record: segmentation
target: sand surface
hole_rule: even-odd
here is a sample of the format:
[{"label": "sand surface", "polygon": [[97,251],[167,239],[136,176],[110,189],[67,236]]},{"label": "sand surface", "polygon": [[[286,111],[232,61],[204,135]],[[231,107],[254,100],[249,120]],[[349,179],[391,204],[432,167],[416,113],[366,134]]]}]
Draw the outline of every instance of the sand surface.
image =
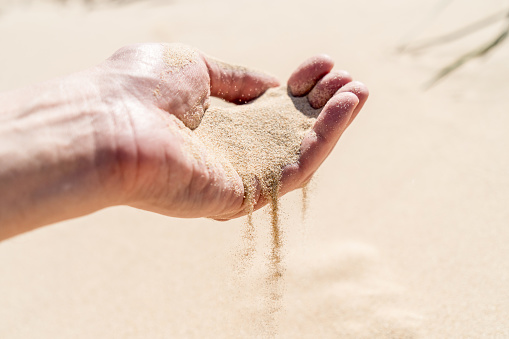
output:
[{"label": "sand surface", "polygon": [[88,216],[55,225],[0,243],[0,338],[227,338],[266,337],[275,332],[281,338],[509,338],[509,100],[509,42],[482,59],[470,63],[429,91],[420,88],[438,69],[462,53],[492,38],[502,26],[497,23],[454,43],[410,54],[397,54],[396,47],[406,39],[433,37],[497,11],[508,4],[501,0],[454,2],[434,18],[434,1],[259,1],[253,2],[197,0],[132,4],[122,7],[100,5],[96,10],[74,3],[62,7],[46,0],[24,6],[18,1],[1,0],[0,5],[0,90],[7,90],[82,69],[99,62],[127,43],[156,41],[183,42],[199,48],[218,58],[263,69],[285,80],[299,63],[315,53],[328,53],[337,61],[336,67],[346,70],[369,86],[372,96],[319,172],[311,190],[307,222],[300,222],[301,192],[291,193],[282,200],[285,275],[281,309],[274,317],[268,310],[263,296],[269,217],[261,211],[255,214],[257,253],[248,269],[238,272],[238,254],[243,248],[242,235],[245,219],[222,223],[203,219],[191,220],[173,219],[125,207],[110,208]]}]

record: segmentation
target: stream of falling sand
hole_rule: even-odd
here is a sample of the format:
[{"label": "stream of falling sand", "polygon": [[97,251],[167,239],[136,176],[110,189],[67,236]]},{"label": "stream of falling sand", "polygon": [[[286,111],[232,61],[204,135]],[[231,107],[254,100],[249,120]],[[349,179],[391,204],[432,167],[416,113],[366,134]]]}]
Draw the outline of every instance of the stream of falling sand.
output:
[{"label": "stream of falling sand", "polygon": [[[244,247],[241,254],[240,270],[246,270],[256,253],[256,230],[253,222],[254,196],[258,188],[261,196],[269,202],[270,223],[268,256],[265,260],[267,274],[264,279],[263,291],[259,291],[259,296],[266,300],[265,311],[261,316],[265,334],[272,336],[277,335],[277,316],[282,307],[284,270],[282,256],[283,237],[280,221],[278,196],[283,167],[298,162],[301,142],[312,127],[320,110],[313,109],[309,104],[306,97],[291,97],[284,86],[269,90],[254,102],[243,105],[228,107],[209,107],[198,127],[192,132],[204,147],[204,151],[196,150],[198,160],[204,152],[211,157],[211,166],[219,162],[223,168],[233,168],[244,184],[244,196],[247,215],[247,224],[243,234]],[[307,208],[307,191],[303,196],[303,214]]]}]

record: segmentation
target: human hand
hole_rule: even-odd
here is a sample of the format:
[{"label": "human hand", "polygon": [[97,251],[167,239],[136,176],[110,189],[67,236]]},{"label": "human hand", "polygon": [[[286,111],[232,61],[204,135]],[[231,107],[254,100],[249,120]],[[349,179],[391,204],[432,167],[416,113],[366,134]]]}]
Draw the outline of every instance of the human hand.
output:
[{"label": "human hand", "polygon": [[210,166],[211,158],[203,153],[203,161],[196,161],[190,153],[189,147],[200,148],[200,141],[190,131],[197,126],[209,105],[211,95],[238,104],[254,99],[271,87],[279,85],[278,80],[267,74],[218,61],[190,47],[176,44],[141,44],[122,48],[97,68],[102,79],[107,79],[102,85],[103,101],[108,102],[109,113],[115,129],[107,132],[109,143],[115,145],[114,158],[118,159],[105,181],[109,191],[115,192],[115,204],[124,204],[176,217],[196,217],[209,216],[240,210],[243,200],[243,183],[238,175],[227,177],[222,166]]},{"label": "human hand", "polygon": [[[83,215],[114,205],[128,205],[175,217],[211,217],[222,220],[238,217],[247,213],[243,195],[244,186],[238,174],[225,164],[219,164],[205,153],[196,158],[189,149],[199,149],[204,144],[191,130],[197,127],[210,102],[210,95],[239,104],[255,99],[268,89],[279,85],[277,79],[264,73],[223,63],[187,46],[162,44],[141,44],[122,48],[106,61],[88,70],[21,89],[0,94],[0,159],[4,165],[0,169],[0,240],[51,223]],[[369,93],[362,83],[352,82],[347,72],[332,72],[333,61],[327,56],[318,56],[310,59],[297,68],[288,81],[289,91],[296,96],[306,95],[312,107],[324,107],[311,132],[302,141],[299,160],[283,169],[279,194],[284,194],[305,184],[331,151],[340,136],[362,107]],[[254,197],[255,209],[262,207],[268,200],[257,191]]]},{"label": "human hand", "polygon": [[[265,74],[217,61],[189,47],[178,45],[150,44],[126,47],[116,53],[102,65],[107,73],[111,73],[118,86],[108,101],[122,104],[121,109],[111,111],[124,120],[126,128],[117,130],[117,143],[121,161],[116,167],[120,169],[121,185],[119,197],[121,202],[132,206],[176,217],[212,217],[223,220],[243,216],[248,211],[244,205],[243,185],[239,175],[229,176],[221,165],[209,166],[214,160],[205,153],[200,161],[189,155],[189,142],[200,148],[200,141],[189,131],[198,125],[209,104],[209,96],[214,95],[231,102],[242,103],[256,98],[269,88],[278,85],[277,80]],[[292,75],[288,81],[290,92],[296,96],[307,96],[310,103],[314,108],[324,107],[312,130],[302,142],[299,161],[284,168],[281,183],[280,195],[284,194],[305,184],[331,151],[342,133],[361,109],[368,96],[367,88],[362,83],[352,82],[348,73],[342,71],[332,72],[333,62],[328,56],[316,56],[303,63]],[[262,207],[268,201],[258,191],[255,195],[255,209]]]}]

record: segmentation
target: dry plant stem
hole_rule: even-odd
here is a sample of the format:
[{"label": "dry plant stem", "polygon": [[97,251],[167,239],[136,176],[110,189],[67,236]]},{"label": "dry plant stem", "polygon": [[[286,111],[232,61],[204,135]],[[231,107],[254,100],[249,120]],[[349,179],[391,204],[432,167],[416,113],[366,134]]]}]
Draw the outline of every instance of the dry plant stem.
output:
[{"label": "dry plant stem", "polygon": [[[400,52],[414,52],[453,41],[475,32],[500,20],[505,18],[505,25],[501,32],[492,40],[461,56],[451,63],[443,68],[432,78],[423,85],[424,90],[428,89],[472,59],[483,56],[491,50],[500,45],[506,38],[509,33],[509,10],[495,13],[455,31],[445,35],[412,44],[407,42],[396,49]],[[446,5],[452,1],[447,1],[442,3]]]},{"label": "dry plant stem", "polygon": [[427,17],[422,20],[419,24],[408,32],[403,40],[404,42],[396,49],[400,52],[404,52],[407,48],[411,41],[423,31],[428,24],[436,18],[445,8],[451,4],[455,0],[442,0],[437,3],[432,10],[428,13]]},{"label": "dry plant stem", "polygon": [[475,22],[450,33],[437,37],[431,38],[426,40],[405,45],[400,47],[399,50],[402,52],[414,52],[453,41],[457,40],[467,35],[475,32],[485,27],[504,19],[507,15],[506,11],[502,11],[493,14]]},{"label": "dry plant stem", "polygon": [[506,24],[502,31],[491,41],[467,53],[460,57],[452,63],[442,69],[430,80],[424,85],[424,89],[429,89],[441,80],[456,70],[469,61],[475,58],[480,57],[486,54],[491,50],[500,45],[507,37],[509,33],[509,15],[506,20]]}]

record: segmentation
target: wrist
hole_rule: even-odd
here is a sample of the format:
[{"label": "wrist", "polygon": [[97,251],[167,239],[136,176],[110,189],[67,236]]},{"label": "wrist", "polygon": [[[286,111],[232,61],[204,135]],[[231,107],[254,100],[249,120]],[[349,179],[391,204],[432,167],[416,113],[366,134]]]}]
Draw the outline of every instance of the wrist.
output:
[{"label": "wrist", "polygon": [[116,203],[112,188],[115,181],[111,179],[115,169],[115,150],[108,131],[113,125],[109,118],[107,105],[101,99],[99,82],[94,70],[86,72],[0,95],[0,158],[3,165],[0,169],[0,239],[17,234],[35,227],[86,214]]}]

